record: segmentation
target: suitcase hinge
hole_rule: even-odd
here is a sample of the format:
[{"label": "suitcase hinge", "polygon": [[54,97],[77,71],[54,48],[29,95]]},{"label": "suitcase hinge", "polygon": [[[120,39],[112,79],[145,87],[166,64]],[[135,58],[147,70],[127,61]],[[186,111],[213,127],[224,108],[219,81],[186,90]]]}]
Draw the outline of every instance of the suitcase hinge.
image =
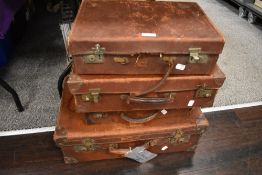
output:
[{"label": "suitcase hinge", "polygon": [[205,85],[199,85],[201,86],[197,86],[199,87],[197,88],[195,97],[200,98],[207,98],[212,96],[212,89],[207,89],[209,88]]},{"label": "suitcase hinge", "polygon": [[182,130],[178,129],[168,138],[169,143],[174,144],[178,144],[185,143],[189,142],[190,138],[190,135],[184,133]]},{"label": "suitcase hinge", "polygon": [[126,57],[115,57],[113,58],[114,62],[122,64],[126,64],[129,63],[129,59]]},{"label": "suitcase hinge", "polygon": [[118,144],[114,143],[115,144],[109,144],[109,150],[117,149],[118,148]]},{"label": "suitcase hinge", "polygon": [[206,54],[201,53],[201,48],[189,48],[190,57],[189,58],[189,63],[196,63],[203,64],[208,62],[208,55]]},{"label": "suitcase hinge", "polygon": [[99,99],[100,89],[98,88],[94,89],[89,89],[89,93],[87,94],[83,94],[82,96],[82,100],[84,101],[98,103]]},{"label": "suitcase hinge", "polygon": [[89,64],[100,64],[104,62],[104,54],[105,48],[102,47],[98,44],[96,44],[94,48],[92,48],[90,52],[88,52],[84,57],[83,55],[83,59],[84,63]]},{"label": "suitcase hinge", "polygon": [[72,157],[66,156],[64,158],[64,162],[67,164],[73,164],[78,163],[78,160]]},{"label": "suitcase hinge", "polygon": [[187,149],[185,150],[187,151],[191,151],[189,152],[194,151],[195,151],[197,147],[197,145],[193,145]]}]

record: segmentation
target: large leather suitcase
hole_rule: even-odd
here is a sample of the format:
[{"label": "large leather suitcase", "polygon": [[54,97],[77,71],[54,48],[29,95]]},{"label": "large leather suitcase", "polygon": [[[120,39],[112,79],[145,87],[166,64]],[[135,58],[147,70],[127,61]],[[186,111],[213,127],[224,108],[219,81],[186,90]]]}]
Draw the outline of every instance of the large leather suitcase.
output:
[{"label": "large leather suitcase", "polygon": [[56,129],[54,135],[54,139],[57,145],[61,148],[64,155],[65,163],[75,163],[85,161],[120,158],[127,157],[138,161],[142,163],[151,159],[160,153],[165,153],[185,151],[193,151],[196,147],[199,138],[208,126],[208,122],[207,121],[201,112],[200,108],[194,108],[190,111],[176,110],[170,110],[163,116],[142,124],[131,124],[121,119],[116,113],[112,113],[105,119],[100,120],[100,122],[93,124],[86,123],[86,114],[82,113],[76,113],[70,109],[71,104],[70,101],[72,99],[70,93],[64,91],[63,97],[61,102],[60,111],[57,120]]},{"label": "large leather suitcase", "polygon": [[67,80],[70,91],[74,96],[77,112],[98,112],[121,111],[169,109],[174,109],[198,107],[209,107],[213,105],[214,99],[217,91],[222,85],[225,79],[225,75],[217,66],[211,75],[193,76],[165,76],[163,77],[155,75],[126,76],[114,75],[82,75],[70,74],[68,81]]},{"label": "large leather suitcase", "polygon": [[69,52],[73,56],[74,72],[77,74],[164,74],[168,68],[168,64],[172,64],[174,68],[169,72],[172,74],[210,74],[215,66],[219,55],[222,51],[224,44],[224,38],[215,27],[200,7],[196,3],[190,2],[148,2],[126,1],[83,1],[76,18],[69,37]]}]

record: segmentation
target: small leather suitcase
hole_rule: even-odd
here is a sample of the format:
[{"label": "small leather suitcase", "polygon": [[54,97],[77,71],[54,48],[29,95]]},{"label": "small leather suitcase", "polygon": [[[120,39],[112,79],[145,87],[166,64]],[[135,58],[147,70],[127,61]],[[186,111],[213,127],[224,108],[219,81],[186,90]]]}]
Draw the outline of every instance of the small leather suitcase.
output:
[{"label": "small leather suitcase", "polygon": [[190,111],[176,110],[168,110],[166,114],[160,117],[143,124],[131,124],[123,120],[116,114],[112,113],[107,117],[105,121],[101,120],[97,123],[93,124],[86,123],[85,116],[87,114],[81,113],[76,113],[70,109],[71,94],[65,90],[62,99],[59,114],[57,120],[56,129],[54,135],[54,140],[58,146],[62,149],[64,156],[65,163],[74,163],[86,161],[121,158],[126,157],[131,158],[142,163],[153,158],[158,154],[163,153],[186,151],[193,151],[196,147],[198,141],[202,133],[203,133],[209,124],[201,112],[200,108],[194,108]]},{"label": "small leather suitcase", "polygon": [[83,1],[76,18],[69,37],[69,52],[73,56],[74,72],[78,74],[164,74],[167,69],[169,64],[175,64],[170,74],[210,74],[215,66],[219,55],[223,51],[224,39],[200,7],[196,3],[190,2],[148,2],[126,1],[90,1]]},{"label": "small leather suitcase", "polygon": [[213,105],[214,100],[217,90],[222,86],[225,79],[225,76],[221,70],[217,66],[211,75],[193,76],[165,76],[162,78],[156,75],[125,76],[115,75],[82,75],[70,74],[68,81],[67,80],[70,91],[74,96],[77,112],[99,112],[122,111],[168,109],[176,109],[198,107],[209,107]]}]

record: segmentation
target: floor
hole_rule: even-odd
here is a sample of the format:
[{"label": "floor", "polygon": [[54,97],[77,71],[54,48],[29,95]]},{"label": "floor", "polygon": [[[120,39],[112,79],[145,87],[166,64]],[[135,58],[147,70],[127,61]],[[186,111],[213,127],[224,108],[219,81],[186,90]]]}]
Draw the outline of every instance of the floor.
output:
[{"label": "floor", "polygon": [[[0,76],[8,82],[16,89],[26,110],[22,113],[17,112],[10,94],[0,89],[0,131],[14,130],[43,127],[54,126],[59,105],[59,98],[57,90],[57,83],[58,77],[61,72],[66,66],[65,55],[62,38],[59,27],[59,16],[56,14],[44,14],[34,18],[30,23],[22,41],[15,51],[9,65],[4,69],[0,69]],[[227,80],[218,94],[214,106],[221,106],[244,103],[262,101],[262,51],[262,25],[261,21],[256,25],[251,25],[247,23],[246,19],[239,18],[237,14],[237,8],[223,0],[196,0],[225,36],[226,44],[223,52],[219,59],[218,63],[227,76]]]},{"label": "floor", "polygon": [[222,174],[239,175],[257,175],[262,174],[262,105],[256,107],[246,108],[224,111],[208,113],[206,115],[210,125],[206,132],[202,136],[199,142],[195,153],[191,152],[186,152],[170,154],[163,154],[144,164],[140,164],[132,160],[128,159],[106,160],[67,165],[63,163],[63,158],[61,152],[55,145],[52,139],[52,132],[38,134],[4,137],[0,137],[0,174],[17,175],[42,174],[89,174],[96,175],[100,174],[105,175],[137,175],[141,174],[150,175],[198,175]]}]

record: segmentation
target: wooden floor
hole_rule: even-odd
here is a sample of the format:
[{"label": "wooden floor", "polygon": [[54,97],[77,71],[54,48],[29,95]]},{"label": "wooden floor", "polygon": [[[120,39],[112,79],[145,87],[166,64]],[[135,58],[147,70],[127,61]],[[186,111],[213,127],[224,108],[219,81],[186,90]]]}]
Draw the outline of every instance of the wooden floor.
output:
[{"label": "wooden floor", "polygon": [[192,174],[207,175],[205,174],[230,175],[245,175],[262,174],[262,106],[246,108],[219,112],[206,113],[210,126],[206,133],[202,136],[195,154],[190,152],[161,155],[147,163],[141,164],[135,162],[131,160],[126,159],[99,161],[69,165],[64,164],[61,152],[55,145],[52,140],[52,133],[43,133],[39,134],[5,137],[0,138],[0,175],[21,174],[42,174],[46,175],[53,174],[76,174],[95,175],[99,174],[106,175],[138,175],[142,174],[151,175],[171,175],[180,174],[187,175]]}]

